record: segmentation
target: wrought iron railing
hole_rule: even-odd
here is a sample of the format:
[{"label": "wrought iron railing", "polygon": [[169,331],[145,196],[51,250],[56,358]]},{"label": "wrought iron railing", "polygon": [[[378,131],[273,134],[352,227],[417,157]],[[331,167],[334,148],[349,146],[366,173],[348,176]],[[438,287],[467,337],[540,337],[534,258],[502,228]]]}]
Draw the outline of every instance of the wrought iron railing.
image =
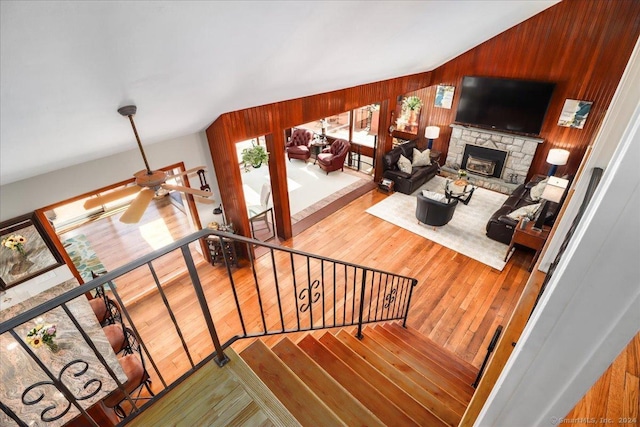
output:
[{"label": "wrought iron railing", "polygon": [[[116,412],[127,416],[120,423],[126,423],[156,399],[160,398],[200,367],[212,360],[222,367],[228,361],[223,351],[239,339],[357,325],[357,336],[362,337],[363,324],[400,319],[405,325],[416,279],[218,231],[202,230],[80,286],[69,282],[69,290],[0,324],[0,373],[3,377],[0,392],[0,425],[62,425],[80,416],[91,425],[100,425],[96,410],[117,393],[123,395]],[[135,343],[117,357],[93,316],[83,316],[89,306],[85,294],[106,286],[107,297],[118,303],[124,331],[131,335]],[[237,266],[230,262],[197,268],[189,245],[197,245],[198,239],[212,237],[219,240],[224,260],[231,260],[230,245],[236,245],[234,254],[243,253],[248,257]],[[132,390],[122,369],[122,354],[137,354],[154,385],[155,396],[147,394],[144,401]],[[57,354],[51,354],[26,342],[24,333],[37,324],[58,321],[56,339],[65,350]],[[137,283],[155,283],[157,293],[145,297],[142,302],[125,304],[118,290],[118,282]],[[163,268],[163,260],[176,250],[180,252],[186,268],[185,275],[164,284],[156,271]],[[255,259],[252,249],[258,246],[267,254]]]}]

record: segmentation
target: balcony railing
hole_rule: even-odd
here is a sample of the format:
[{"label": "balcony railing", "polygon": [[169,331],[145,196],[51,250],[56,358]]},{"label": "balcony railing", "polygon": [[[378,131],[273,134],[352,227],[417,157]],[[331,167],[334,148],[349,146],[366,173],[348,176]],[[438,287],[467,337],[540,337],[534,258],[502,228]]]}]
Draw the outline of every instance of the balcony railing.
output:
[{"label": "balcony railing", "polygon": [[[91,425],[100,425],[96,414],[101,406],[113,407],[124,424],[154,401],[160,398],[200,367],[213,360],[222,367],[227,361],[224,350],[239,339],[357,325],[356,336],[361,337],[363,324],[393,320],[406,320],[416,279],[217,231],[202,230],[80,286],[71,282],[67,291],[0,324],[0,372],[2,376],[0,425],[62,425],[79,417]],[[230,262],[214,266],[195,266],[189,245],[209,236],[221,239],[224,259],[229,260],[229,244],[236,245],[236,252],[248,254],[248,260],[242,260],[237,268]],[[57,354],[27,342],[26,335],[36,324],[57,322],[56,342],[63,348]],[[127,283],[155,283],[158,293],[146,296],[141,302],[125,304],[118,292],[118,284],[126,278]],[[163,256],[180,250],[186,273],[169,283],[161,283],[157,271],[163,268]],[[100,326],[85,295],[106,288],[105,298],[118,307]],[[107,341],[105,333],[110,322],[122,328],[126,343],[122,349]],[[132,383],[130,366],[124,362],[136,357],[145,373]],[[254,260],[251,247],[262,246],[268,253]],[[153,385],[148,392],[141,391],[150,381]]]}]

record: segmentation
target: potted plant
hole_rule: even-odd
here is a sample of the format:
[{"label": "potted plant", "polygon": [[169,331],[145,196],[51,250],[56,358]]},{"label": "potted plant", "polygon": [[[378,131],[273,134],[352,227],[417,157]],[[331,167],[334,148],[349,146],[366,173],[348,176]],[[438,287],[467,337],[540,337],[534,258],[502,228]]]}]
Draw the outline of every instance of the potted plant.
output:
[{"label": "potted plant", "polygon": [[421,99],[416,96],[411,96],[403,99],[402,104],[402,109],[409,113],[408,124],[410,126],[417,126],[417,116],[423,104]]},{"label": "potted plant", "polygon": [[268,162],[268,153],[263,147],[259,145],[253,144],[252,148],[246,148],[241,152],[242,160],[245,171],[249,171],[249,165],[255,168],[259,168],[263,163]]},{"label": "potted plant", "polygon": [[416,112],[420,109],[423,104],[421,99],[419,97],[415,96],[411,96],[403,99],[403,107],[410,111],[414,111]]}]

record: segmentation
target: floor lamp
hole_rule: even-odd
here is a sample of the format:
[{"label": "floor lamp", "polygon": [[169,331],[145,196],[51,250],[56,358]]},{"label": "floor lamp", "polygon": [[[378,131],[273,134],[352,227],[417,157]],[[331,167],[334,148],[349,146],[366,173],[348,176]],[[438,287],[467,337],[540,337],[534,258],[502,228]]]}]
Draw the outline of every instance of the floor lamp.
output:
[{"label": "floor lamp", "polygon": [[539,214],[533,227],[534,230],[538,231],[542,230],[545,222],[549,206],[549,202],[559,203],[562,199],[569,181],[565,179],[550,176],[541,196],[542,204]]},{"label": "floor lamp", "polygon": [[546,161],[546,162],[552,165],[548,173],[548,176],[554,176],[557,170],[557,167],[561,165],[566,165],[568,160],[569,155],[569,151],[562,149],[550,149]]}]

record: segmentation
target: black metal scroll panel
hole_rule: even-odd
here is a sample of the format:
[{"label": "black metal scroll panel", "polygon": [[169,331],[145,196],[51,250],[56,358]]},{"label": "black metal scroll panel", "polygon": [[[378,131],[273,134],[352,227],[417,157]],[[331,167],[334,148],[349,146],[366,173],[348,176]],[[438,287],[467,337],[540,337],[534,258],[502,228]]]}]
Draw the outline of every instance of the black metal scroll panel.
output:
[{"label": "black metal scroll panel", "polygon": [[[70,400],[65,400],[62,404],[58,387],[55,381],[39,381],[27,387],[23,392],[21,396],[22,403],[27,406],[37,405],[41,402],[51,402],[40,411],[40,419],[44,422],[52,422],[60,419],[66,415],[70,409],[72,404]],[[82,377],[88,370],[89,364],[82,359],[76,359],[64,365],[57,377],[58,383],[65,383],[64,379],[67,375],[76,378]],[[83,386],[84,394],[72,396],[77,401],[81,401],[89,399],[99,393],[102,388],[102,382],[95,378],[88,378]]]}]

